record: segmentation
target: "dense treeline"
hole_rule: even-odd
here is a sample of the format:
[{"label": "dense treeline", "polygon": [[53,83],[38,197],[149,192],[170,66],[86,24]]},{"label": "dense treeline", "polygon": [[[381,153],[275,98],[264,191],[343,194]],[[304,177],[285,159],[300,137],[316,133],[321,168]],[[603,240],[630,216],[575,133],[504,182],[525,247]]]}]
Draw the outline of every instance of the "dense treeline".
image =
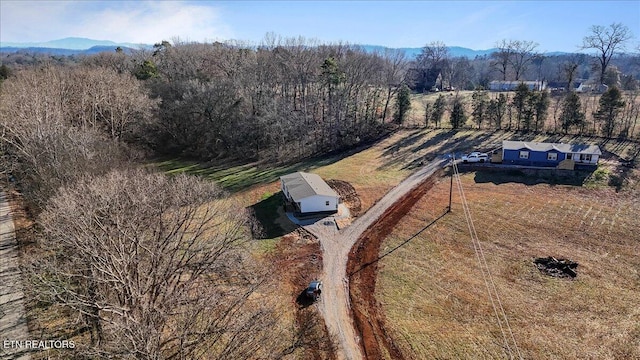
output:
[{"label": "dense treeline", "polygon": [[162,43],[145,63],[158,67],[147,81],[154,97],[161,99],[157,121],[152,130],[151,146],[161,153],[177,154],[204,159],[223,157],[256,159],[273,156],[288,159],[340,149],[377,137],[384,131],[384,120],[390,113],[388,107],[396,87],[403,81],[402,63],[394,60],[398,54],[368,54],[359,48],[347,45],[311,46],[302,41],[292,40],[284,43],[276,42],[253,49],[222,44]]},{"label": "dense treeline", "polygon": [[[32,57],[22,54],[0,66],[0,152],[5,178],[17,182],[37,221],[35,241],[45,250],[26,262],[38,307],[65,309],[72,331],[47,335],[59,338],[75,333],[89,339],[76,353],[80,357],[189,358],[203,356],[218,358],[280,358],[286,354],[304,354],[304,323],[291,331],[274,329],[281,319],[265,304],[270,285],[267,275],[253,265],[244,248],[248,237],[245,214],[214,185],[199,179],[178,177],[172,179],[139,169],[141,160],[160,155],[188,157],[204,160],[289,161],[351,147],[375,139],[407,121],[412,105],[409,86],[420,92],[435,88],[477,89],[470,98],[457,91],[426,104],[424,126],[442,127],[447,114],[452,128],[507,129],[526,131],[556,131],[634,137],[639,112],[633,71],[620,75],[620,68],[634,69],[630,61],[607,57],[600,68],[590,69],[577,58],[542,58],[533,53],[533,42],[504,43],[504,53],[478,59],[450,58],[443,43],[430,43],[418,59],[410,62],[400,51],[369,53],[357,46],[343,44],[325,45],[298,39],[280,39],[269,35],[260,46],[214,43],[166,42],[129,54],[120,50],[86,57]],[[533,72],[543,79],[546,65],[553,62],[563,64],[552,71],[569,90],[574,80],[596,76],[611,87],[601,95],[590,94],[586,101],[572,91],[555,95],[520,86],[512,93],[490,93],[483,89],[491,79],[528,79]]]},{"label": "dense treeline", "polygon": [[[284,161],[345,148],[378,137],[387,131],[390,120],[401,123],[407,116],[397,117],[396,96],[403,83],[420,92],[435,89],[487,89],[491,80],[543,80],[557,88],[572,89],[577,83],[600,76],[604,83],[622,90],[635,91],[640,67],[636,56],[611,56],[606,68],[597,68],[595,58],[584,54],[545,56],[536,52],[537,44],[530,41],[502,40],[492,55],[471,59],[450,57],[446,45],[438,41],[427,44],[416,60],[408,61],[401,52],[368,53],[359,47],[345,44],[325,45],[298,39],[280,39],[270,34],[260,46],[229,43],[202,44],[178,41],[157,43],[152,50],[142,50],[127,54],[121,51],[78,58],[53,57],[49,60],[37,59],[35,68],[58,63],[70,73],[97,72],[107,69],[113,73],[135,76],[138,93],[149,97],[153,105],[146,107],[145,119],[117,125],[118,117],[112,121],[110,137],[124,137],[125,142],[145,146],[159,155],[175,155],[200,159],[231,158],[246,160],[280,159]],[[562,126],[547,127],[544,116],[549,116],[549,94],[542,93],[539,100],[519,95],[507,102],[487,103],[487,109],[464,119],[470,119],[480,127],[502,127],[500,114],[505,111],[510,129],[514,103],[517,108],[513,129],[559,131]],[[445,107],[440,103],[433,104],[436,112],[432,119],[438,127],[443,109],[451,110],[456,104],[452,102]],[[5,68],[6,77],[20,78],[35,67],[26,66],[27,70]],[[539,102],[532,126],[530,116],[522,117],[522,110],[533,106]],[[596,127],[576,126],[580,131],[601,132]],[[456,115],[455,127],[467,124]],[[138,103],[137,94],[123,95]],[[456,113],[460,114],[468,105],[457,107]],[[469,100],[462,98],[461,105]],[[109,114],[97,114],[105,118]]]},{"label": "dense treeline", "polygon": [[[409,120],[408,110],[412,108],[407,86],[421,87],[482,89],[488,79],[525,79],[533,72],[544,73],[541,66],[553,60],[535,53],[532,42],[504,42],[491,58],[451,59],[445,45],[437,42],[428,44],[416,61],[408,61],[402,52],[367,53],[360,47],[343,44],[325,45],[298,39],[285,39],[269,36],[257,48],[235,43],[160,42],[152,49],[126,54],[122,50],[74,59],[59,57],[39,60],[33,64],[2,67],[2,147],[7,169],[21,179],[25,194],[31,202],[40,206],[63,184],[72,183],[79,173],[103,174],[127,160],[144,154],[189,157],[204,160],[220,159],[292,161],[296,159],[342,149],[379,137],[389,131],[392,123],[401,124]],[[599,94],[576,95],[569,91],[542,92],[520,87],[513,93],[492,93],[478,89],[471,98],[455,94],[454,98],[442,96],[426,106],[424,125],[577,133],[614,137],[637,137],[638,106],[631,57],[626,57],[630,75],[616,73],[621,58],[612,57],[605,70],[595,67],[587,74],[578,75],[587,60],[581,55],[557,64],[556,73],[566,82],[567,90],[582,75],[593,78],[600,76],[611,85],[602,105]]]},{"label": "dense treeline", "polygon": [[124,164],[137,155],[123,140],[132,141],[150,118],[155,103],[146,95],[142,84],[129,74],[121,74],[109,69],[95,69],[80,67],[64,67],[45,65],[40,67],[20,71],[2,84],[0,116],[0,126],[2,133],[2,152],[4,168],[20,181],[21,187],[28,201],[38,208],[43,207],[47,200],[61,186],[72,183],[78,178],[87,174],[99,175]]}]

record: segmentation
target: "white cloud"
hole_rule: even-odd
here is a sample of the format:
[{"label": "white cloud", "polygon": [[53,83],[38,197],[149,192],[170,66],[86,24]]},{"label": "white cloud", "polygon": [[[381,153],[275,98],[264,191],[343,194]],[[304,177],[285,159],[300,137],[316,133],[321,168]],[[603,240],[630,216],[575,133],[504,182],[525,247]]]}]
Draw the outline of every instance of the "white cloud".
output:
[{"label": "white cloud", "polygon": [[31,2],[2,0],[0,9],[1,23],[0,36],[3,42],[37,42],[69,37],[83,37],[101,40],[112,40],[118,42],[153,43],[178,37],[184,40],[201,41],[222,40],[232,38],[234,33],[221,19],[220,10],[205,2],[193,3],[166,1],[95,2],[91,1],[63,2],[45,1]]}]

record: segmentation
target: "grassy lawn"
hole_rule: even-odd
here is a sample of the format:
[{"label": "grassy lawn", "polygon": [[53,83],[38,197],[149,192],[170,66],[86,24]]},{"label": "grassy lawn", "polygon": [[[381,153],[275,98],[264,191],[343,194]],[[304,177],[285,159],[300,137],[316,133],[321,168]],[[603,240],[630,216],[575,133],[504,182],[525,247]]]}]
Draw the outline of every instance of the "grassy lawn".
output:
[{"label": "grassy lawn", "polygon": [[[314,170],[338,164],[348,164],[353,162],[352,158],[358,159],[367,158],[367,154],[377,155],[376,150],[380,148],[381,144],[386,144],[391,138],[386,138],[368,147],[364,146],[328,156],[307,159],[291,164],[275,164],[271,162],[235,163],[226,163],[219,165],[214,165],[181,159],[171,159],[159,161],[152,164],[167,174],[174,174],[185,173],[204,177],[217,183],[226,190],[232,193],[240,192],[254,186],[272,183],[279,180],[280,176],[299,171],[314,172]],[[390,137],[396,141],[401,138],[404,131]]]},{"label": "grassy lawn", "polygon": [[[474,219],[517,341],[526,358],[639,358],[640,312],[632,306],[640,296],[637,228],[640,205],[627,191],[617,195],[609,185],[612,176],[623,176],[605,161],[602,168],[584,181],[584,187],[554,186],[537,182],[527,185],[522,173],[490,174],[468,173],[463,177]],[[475,259],[458,200],[455,196],[454,211],[423,233],[382,260],[376,291],[394,340],[412,358],[503,358],[500,336]],[[287,235],[292,229],[280,213],[279,176],[296,171],[314,172],[326,179],[337,179],[351,183],[360,197],[363,212],[424,162],[439,154],[476,150],[487,151],[498,148],[505,139],[515,140],[595,143],[598,138],[525,134],[502,131],[489,132],[420,129],[400,131],[364,149],[321,159],[312,159],[291,165],[257,164],[235,164],[215,166],[180,160],[168,160],[153,164],[169,174],[184,173],[202,176],[216,182],[231,193],[231,197],[246,207],[252,207],[263,228],[266,238],[256,242],[256,255],[274,256],[285,248]],[[441,213],[448,199],[448,180],[435,186],[401,222],[381,247],[382,254],[395,247]],[[577,281],[552,279],[541,275],[531,262],[535,256],[568,257],[579,263]],[[610,141],[602,149],[627,159],[638,155],[637,143]],[[280,302],[288,304],[290,288],[285,292],[279,284],[274,290]],[[283,305],[283,315],[291,321],[291,308]],[[639,169],[630,171],[638,179]]]},{"label": "grassy lawn", "polygon": [[159,162],[154,164],[159,168],[168,174],[173,174],[184,173],[201,176],[207,179],[214,181],[228,191],[234,193],[245,189],[255,185],[270,183],[279,179],[280,176],[297,171],[306,171],[335,161],[338,157],[330,157],[319,161],[315,159],[290,165],[276,166],[272,164],[260,164],[256,163],[242,164],[228,164],[216,166],[212,166],[192,161],[187,161],[179,159],[172,159]]},{"label": "grassy lawn", "polygon": [[[610,359],[640,358],[640,309],[637,305],[640,297],[640,260],[638,256],[640,203],[632,193],[617,193],[611,188],[595,188],[523,184],[518,174],[490,179],[491,175],[483,174],[484,182],[477,182],[478,174],[470,173],[462,176],[466,195],[484,252],[517,342],[524,358],[547,359],[587,358]],[[454,193],[453,212],[390,255],[382,259],[376,291],[393,338],[409,358],[504,358],[502,339],[473,250],[458,195]],[[381,255],[397,246],[439,215],[447,205],[449,181],[443,178],[400,223],[382,245]],[[534,258],[548,256],[571,259],[579,263],[577,279],[572,280],[551,278],[540,273],[532,263]]]},{"label": "grassy lawn", "polygon": [[[380,198],[386,191],[397,184],[412,171],[401,162],[395,162],[395,157],[389,152],[390,148],[401,142],[409,132],[402,131],[360,151],[354,151],[319,159],[311,159],[289,165],[257,164],[238,164],[223,166],[209,166],[195,162],[176,159],[167,160],[155,163],[158,168],[168,174],[184,173],[201,176],[214,181],[230,192],[246,206],[250,206],[265,199],[279,190],[279,177],[292,172],[301,171],[316,173],[327,179],[338,179],[349,182],[355,187],[357,192],[366,199],[363,205],[367,208]],[[401,160],[410,162],[414,159],[409,155]]]},{"label": "grassy lawn", "polygon": [[[388,191],[423,163],[438,154],[476,150],[489,151],[500,147],[503,139],[517,140],[586,143],[597,143],[600,139],[587,137],[535,134],[525,134],[503,131],[447,130],[420,129],[400,131],[366,148],[323,158],[310,159],[289,165],[259,164],[230,164],[222,166],[214,166],[176,159],[158,162],[153,164],[168,174],[186,173],[201,176],[216,182],[231,193],[233,197],[246,207],[253,207],[265,230],[268,238],[278,237],[292,229],[277,213],[279,196],[270,197],[279,191],[279,176],[297,171],[304,171],[316,173],[325,179],[336,179],[346,181],[353,185],[362,202],[362,210],[366,211]],[[628,159],[638,155],[638,144],[628,141],[610,141],[602,146],[604,150]],[[603,169],[585,181],[595,186],[608,186],[611,179],[615,180],[623,176],[603,163]]]}]

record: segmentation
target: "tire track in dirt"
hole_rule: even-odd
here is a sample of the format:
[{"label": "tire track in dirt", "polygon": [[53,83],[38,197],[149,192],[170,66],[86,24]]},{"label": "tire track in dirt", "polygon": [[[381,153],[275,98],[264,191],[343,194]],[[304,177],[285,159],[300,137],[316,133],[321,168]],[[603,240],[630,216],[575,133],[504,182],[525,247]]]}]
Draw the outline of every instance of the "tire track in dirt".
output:
[{"label": "tire track in dirt", "polygon": [[362,238],[362,234],[379,222],[392,206],[401,208],[408,198],[407,194],[415,194],[415,189],[422,189],[426,179],[432,178],[434,173],[441,169],[448,159],[443,157],[431,162],[418,170],[389,191],[365,213],[359,217],[349,226],[339,231],[328,232],[326,228],[322,228],[322,220],[305,228],[315,236],[320,242],[323,255],[323,300],[318,305],[330,335],[337,342],[336,354],[338,359],[362,359],[364,354],[363,342],[369,350],[370,334],[364,326],[361,334],[357,331],[351,303],[349,280],[347,273],[350,252],[358,240]]},{"label": "tire track in dirt", "polygon": [[399,222],[435,183],[437,178],[443,174],[443,170],[441,169],[434,173],[422,183],[407,193],[385,211],[375,224],[368,228],[361,236],[350,252],[347,271],[351,285],[349,291],[355,325],[362,339],[361,348],[366,359],[382,359],[385,351],[392,359],[404,359],[402,352],[394,343],[385,326],[385,318],[375,298],[374,292],[377,278],[380,245]]},{"label": "tire track in dirt", "polygon": [[[295,327],[293,331],[291,345],[278,355],[285,356],[304,351],[305,359],[316,360],[336,360],[331,338],[324,322],[317,322],[318,311],[303,293],[310,281],[317,279],[322,272],[322,254],[319,242],[304,230],[298,229],[292,233],[285,235],[276,246],[273,252],[269,255],[269,263],[273,264],[273,272],[280,283],[282,290],[288,292],[294,304]],[[300,293],[299,289],[305,289]]]}]

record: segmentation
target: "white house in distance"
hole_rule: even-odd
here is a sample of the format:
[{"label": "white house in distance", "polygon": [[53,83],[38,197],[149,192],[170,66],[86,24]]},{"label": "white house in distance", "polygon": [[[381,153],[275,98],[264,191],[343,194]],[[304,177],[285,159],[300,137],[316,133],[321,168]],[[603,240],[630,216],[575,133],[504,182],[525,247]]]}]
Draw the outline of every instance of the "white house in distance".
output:
[{"label": "white house in distance", "polygon": [[327,212],[337,212],[340,198],[337,193],[326,184],[321,177],[315,174],[300,172],[286,175],[280,177],[281,183],[281,190],[287,202],[294,206],[297,212],[302,213]]},{"label": "white house in distance", "polygon": [[530,91],[541,91],[546,89],[546,83],[542,81],[500,81],[496,80],[489,83],[489,91],[515,91],[517,87],[521,84],[526,85]]}]

